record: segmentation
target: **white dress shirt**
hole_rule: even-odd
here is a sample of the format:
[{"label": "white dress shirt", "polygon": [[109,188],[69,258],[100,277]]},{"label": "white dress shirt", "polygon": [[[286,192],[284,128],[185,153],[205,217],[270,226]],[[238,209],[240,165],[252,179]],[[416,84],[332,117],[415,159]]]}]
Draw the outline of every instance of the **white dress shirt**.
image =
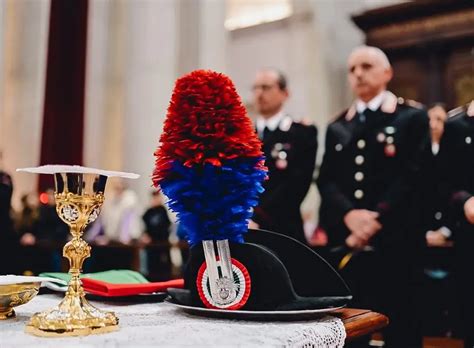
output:
[{"label": "white dress shirt", "polygon": [[431,147],[432,153],[432,154],[436,156],[439,152],[440,147],[439,143],[432,143]]},{"label": "white dress shirt", "polygon": [[386,91],[385,90],[381,92],[367,103],[366,103],[359,99],[356,102],[356,109],[358,113],[362,113],[364,111],[368,108],[372,111],[375,111],[380,108],[385,98]]},{"label": "white dress shirt", "polygon": [[272,116],[269,118],[265,118],[261,116],[258,116],[256,120],[256,126],[258,134],[260,138],[264,138],[263,137],[264,128],[266,127],[271,131],[275,131],[278,127],[280,123],[285,116],[285,114],[282,109],[281,111],[280,111],[276,114]]}]

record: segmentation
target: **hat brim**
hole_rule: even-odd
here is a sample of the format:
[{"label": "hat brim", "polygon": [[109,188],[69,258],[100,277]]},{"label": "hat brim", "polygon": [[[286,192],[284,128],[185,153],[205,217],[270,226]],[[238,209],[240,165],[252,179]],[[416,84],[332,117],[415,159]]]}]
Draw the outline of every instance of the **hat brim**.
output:
[{"label": "hat brim", "polygon": [[[302,310],[278,310],[266,311],[262,310],[258,311],[246,310],[236,310],[214,309],[204,308],[191,305],[186,305],[177,301],[175,298],[167,298],[165,302],[175,306],[190,314],[214,318],[245,320],[270,321],[290,321],[313,320],[343,307],[332,307],[310,310],[306,309]],[[171,293],[178,294],[184,290],[180,289],[169,289]]]},{"label": "hat brim", "polygon": [[[273,305],[269,308],[258,303],[254,303],[251,309],[256,310],[292,311],[317,310],[344,307],[352,298],[349,289],[337,272],[318,254],[303,244],[292,238],[273,232],[262,230],[250,230],[245,236],[246,243],[242,246],[251,247],[250,251],[256,247],[266,254],[271,254],[278,264],[282,266],[285,273],[287,272],[288,284],[273,284],[274,290],[284,285],[288,287],[287,291],[292,293],[286,300]],[[169,289],[169,293],[175,302],[186,306],[197,307],[203,307],[198,304],[193,282],[189,280],[187,289]],[[191,254],[198,251],[200,246],[191,249]],[[235,252],[240,250],[234,248]],[[251,276],[253,272],[249,269]]]}]

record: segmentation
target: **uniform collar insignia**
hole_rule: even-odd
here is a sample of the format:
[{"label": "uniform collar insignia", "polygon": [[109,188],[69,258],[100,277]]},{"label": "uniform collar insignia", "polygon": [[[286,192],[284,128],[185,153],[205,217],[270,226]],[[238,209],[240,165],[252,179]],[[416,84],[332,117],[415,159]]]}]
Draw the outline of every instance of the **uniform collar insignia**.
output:
[{"label": "uniform collar insignia", "polygon": [[280,122],[279,125],[279,129],[282,131],[286,132],[290,129],[293,122],[290,116],[286,115]]},{"label": "uniform collar insignia", "polygon": [[356,114],[356,103],[354,102],[348,110],[346,114],[345,118],[347,121],[351,121]]},{"label": "uniform collar insignia", "polygon": [[391,92],[390,91],[386,91],[384,100],[381,106],[381,110],[385,113],[392,114],[395,112],[397,105],[398,100],[396,96]]}]

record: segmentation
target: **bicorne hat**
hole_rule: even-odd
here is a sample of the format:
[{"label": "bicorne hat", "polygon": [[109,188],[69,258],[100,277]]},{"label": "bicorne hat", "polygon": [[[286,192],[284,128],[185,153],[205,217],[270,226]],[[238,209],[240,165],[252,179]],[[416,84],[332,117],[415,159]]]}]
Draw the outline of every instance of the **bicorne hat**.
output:
[{"label": "bicorne hat", "polygon": [[267,174],[261,149],[262,145],[231,80],[225,75],[211,71],[197,70],[177,80],[168,110],[159,146],[155,153],[156,159],[153,182],[167,196],[169,208],[176,212],[180,229],[187,237],[190,247],[190,257],[185,270],[185,289],[169,290],[174,301],[185,306],[223,310],[286,311],[324,309],[344,306],[351,298],[348,288],[334,269],[323,259],[308,247],[289,237],[269,231],[257,230],[247,230],[248,221],[252,216],[252,208],[258,203],[258,196],[263,190],[262,184]]}]

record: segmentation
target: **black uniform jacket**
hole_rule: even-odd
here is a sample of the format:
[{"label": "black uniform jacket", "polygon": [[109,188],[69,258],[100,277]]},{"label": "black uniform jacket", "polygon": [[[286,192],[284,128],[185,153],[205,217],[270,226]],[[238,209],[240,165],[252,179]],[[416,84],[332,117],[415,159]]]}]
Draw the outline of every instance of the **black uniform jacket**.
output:
[{"label": "black uniform jacket", "polygon": [[317,182],[321,196],[320,225],[327,231],[330,245],[344,245],[349,232],[343,221],[345,214],[353,209],[367,209],[381,213],[379,220],[384,227],[372,238],[371,245],[389,245],[397,242],[406,237],[407,226],[413,223],[414,189],[419,178],[421,157],[425,148],[430,144],[427,112],[417,103],[397,98],[388,91],[380,108],[374,112],[367,108],[362,117],[356,112],[355,104],[327,127],[325,153]]},{"label": "black uniform jacket", "polygon": [[433,154],[432,149],[428,146],[423,157],[421,180],[420,184],[416,189],[418,196],[416,211],[420,214],[419,226],[420,236],[424,239],[426,232],[430,230],[434,231],[442,227],[450,227],[450,212],[447,194],[448,184],[448,179],[446,176],[446,162],[449,155],[444,148],[440,146],[438,154]]},{"label": "black uniform jacket", "polygon": [[472,231],[474,234],[474,225],[469,224],[465,218],[464,209],[465,202],[474,195],[474,115],[469,117],[465,107],[457,109],[456,115],[450,117],[446,123],[441,145],[447,154],[445,167],[449,181],[449,193],[448,198],[452,211],[452,225],[455,234],[459,229]]},{"label": "black uniform jacket", "polygon": [[307,193],[313,178],[317,148],[317,128],[313,125],[306,125],[292,120],[289,116],[285,116],[275,130],[268,133],[263,140],[263,150],[266,158],[265,164],[268,168],[268,179],[264,184],[265,190],[260,197],[260,201],[254,212],[253,220],[263,229],[267,229],[291,236],[301,241],[305,240],[302,220],[300,210],[300,206]]}]

